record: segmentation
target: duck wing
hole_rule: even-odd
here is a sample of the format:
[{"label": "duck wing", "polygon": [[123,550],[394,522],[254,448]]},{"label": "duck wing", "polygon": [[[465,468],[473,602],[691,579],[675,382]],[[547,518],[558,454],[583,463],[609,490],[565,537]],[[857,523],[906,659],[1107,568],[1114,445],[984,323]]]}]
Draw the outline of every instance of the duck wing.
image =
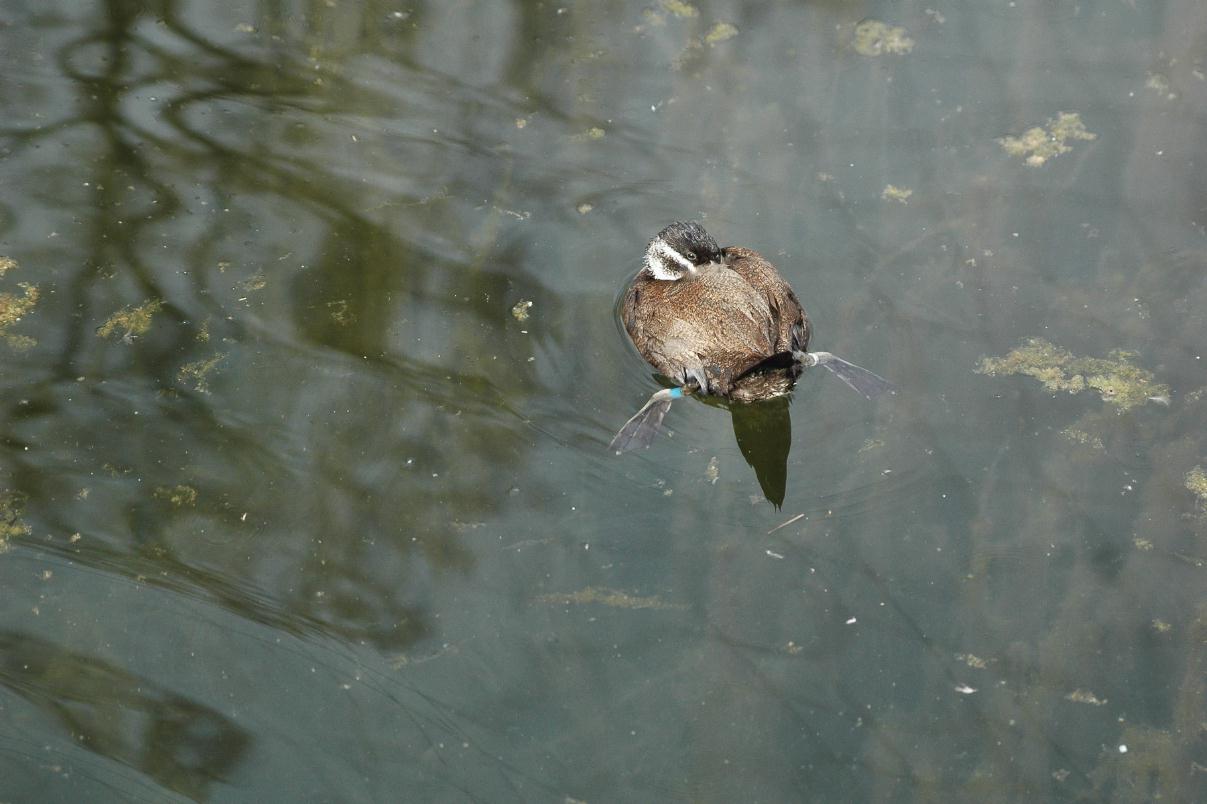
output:
[{"label": "duck wing", "polygon": [[770,312],[771,330],[768,336],[772,339],[774,352],[806,351],[811,334],[811,325],[803,308],[791,286],[785,281],[772,264],[756,251],[738,246],[731,246],[723,250],[728,265],[764,298]]}]

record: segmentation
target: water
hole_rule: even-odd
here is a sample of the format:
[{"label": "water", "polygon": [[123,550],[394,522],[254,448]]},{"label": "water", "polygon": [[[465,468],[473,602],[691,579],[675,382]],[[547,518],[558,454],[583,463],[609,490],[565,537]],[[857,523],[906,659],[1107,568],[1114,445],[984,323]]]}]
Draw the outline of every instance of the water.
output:
[{"label": "water", "polygon": [[[5,256],[0,484],[6,551],[0,558],[0,797],[10,800],[648,801],[652,800],[1207,800],[1207,495],[1203,343],[1207,334],[1204,9],[1197,2],[739,3],[10,3],[1,16],[0,253]],[[893,379],[901,392],[871,404],[820,371],[802,378],[782,430],[758,431],[763,452],[788,444],[782,509],[768,502],[723,407],[680,401],[652,449],[616,459],[604,445],[657,386],[617,326],[613,305],[652,233],[675,218],[700,218],[721,241],[761,249],[796,287],[816,326],[814,344]]]}]

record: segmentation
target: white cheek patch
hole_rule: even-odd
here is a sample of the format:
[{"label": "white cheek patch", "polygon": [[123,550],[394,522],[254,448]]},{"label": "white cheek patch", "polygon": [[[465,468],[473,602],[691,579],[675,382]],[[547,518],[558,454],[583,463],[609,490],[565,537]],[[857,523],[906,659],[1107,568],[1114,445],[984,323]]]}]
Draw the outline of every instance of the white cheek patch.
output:
[{"label": "white cheek patch", "polygon": [[692,263],[660,239],[650,243],[646,256],[646,264],[652,276],[656,279],[668,281],[679,280],[682,276],[682,272],[672,269],[671,265],[676,265],[684,272],[692,273],[696,270]]}]

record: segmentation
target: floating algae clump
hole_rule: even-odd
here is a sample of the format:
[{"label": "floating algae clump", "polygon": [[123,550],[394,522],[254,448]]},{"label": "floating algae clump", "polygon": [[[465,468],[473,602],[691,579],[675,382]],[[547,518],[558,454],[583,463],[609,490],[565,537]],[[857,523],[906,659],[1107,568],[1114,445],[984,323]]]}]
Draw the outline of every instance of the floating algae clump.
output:
[{"label": "floating algae clump", "polygon": [[1080,689],[1076,689],[1064,697],[1073,702],[1100,706],[1105,705],[1108,701],[1097,697],[1092,692]]},{"label": "floating algae clump", "polygon": [[530,316],[530,310],[533,306],[533,302],[529,300],[521,300],[514,305],[511,309],[511,313],[516,320],[522,322],[527,320]]},{"label": "floating algae clump", "polygon": [[267,285],[267,280],[262,271],[236,284],[237,289],[243,292],[254,292],[264,289]]},{"label": "floating algae clump", "polygon": [[1105,445],[1100,437],[1074,427],[1068,427],[1058,433],[1066,439],[1074,443],[1089,447],[1100,451],[1105,450]]},{"label": "floating algae clump", "polygon": [[21,520],[20,516],[24,506],[25,496],[19,493],[6,491],[0,491],[0,553],[8,550],[8,543],[11,538],[28,535],[31,531],[31,527]]},{"label": "floating algae clump", "polygon": [[976,372],[992,376],[1020,374],[1036,378],[1050,391],[1076,393],[1089,389],[1097,391],[1103,400],[1116,405],[1122,410],[1128,410],[1151,399],[1163,397],[1169,393],[1169,387],[1155,382],[1152,373],[1131,363],[1136,354],[1122,350],[1113,350],[1107,359],[1077,357],[1043,339],[1034,338],[1027,341],[1001,358],[982,358]]},{"label": "floating algae clump", "polygon": [[861,22],[855,27],[852,47],[859,53],[866,56],[877,56],[883,54],[906,54],[912,50],[914,43],[909,37],[905,28],[898,26],[890,26],[881,21],[869,19]]},{"label": "floating algae clump", "polygon": [[681,18],[693,18],[698,16],[699,12],[695,7],[688,3],[681,0],[662,0],[661,5],[665,10],[674,15]]},{"label": "floating algae clump", "polygon": [[144,334],[150,327],[153,315],[162,307],[162,301],[157,299],[151,299],[136,307],[127,306],[115,313],[97,329],[97,335],[103,338],[117,333],[123,340],[128,340],[132,337]]},{"label": "floating algae clump", "polygon": [[621,591],[599,587],[588,587],[577,592],[565,594],[548,594],[539,596],[535,599],[542,604],[565,605],[599,604],[616,608],[633,609],[657,609],[661,610],[686,608],[682,605],[667,603],[656,597],[644,597],[631,595]]},{"label": "floating algae clump", "polygon": [[1097,135],[1087,131],[1078,113],[1059,112],[1057,117],[1047,121],[1047,129],[1037,126],[1028,130],[1020,137],[1004,137],[997,140],[1009,155],[1024,157],[1026,165],[1034,167],[1040,166],[1053,157],[1071,150],[1070,146],[1065,143],[1070,140],[1095,140]]},{"label": "floating algae clump", "polygon": [[603,139],[607,133],[603,128],[597,127],[592,127],[583,132],[573,135],[569,138],[573,142],[579,143]]},{"label": "floating algae clump", "polygon": [[908,203],[908,199],[913,195],[913,190],[906,188],[900,188],[888,183],[882,192],[881,198],[885,200],[894,200],[904,204]]},{"label": "floating algae clump", "polygon": [[158,499],[164,500],[176,507],[194,506],[199,495],[193,487],[181,484],[172,487],[164,486],[157,487],[154,491],[154,496]]},{"label": "floating algae clump", "polygon": [[1202,466],[1196,466],[1186,474],[1184,482],[1187,489],[1195,495],[1198,505],[1200,511],[1207,512],[1207,475]]},{"label": "floating algae clump", "polygon": [[26,349],[35,346],[36,342],[30,337],[10,334],[8,330],[15,325],[36,306],[39,296],[39,292],[36,286],[23,282],[20,286],[23,292],[20,296],[8,293],[0,293],[0,335],[15,349]]},{"label": "floating algae clump", "polygon": [[177,381],[183,384],[191,384],[196,391],[203,393],[209,393],[208,379],[209,375],[226,356],[226,353],[218,353],[209,358],[202,359],[185,364],[178,370]]},{"label": "floating algae clump", "polygon": [[707,44],[714,45],[734,37],[739,33],[737,27],[729,23],[723,22],[717,22],[704,37],[703,41]]}]

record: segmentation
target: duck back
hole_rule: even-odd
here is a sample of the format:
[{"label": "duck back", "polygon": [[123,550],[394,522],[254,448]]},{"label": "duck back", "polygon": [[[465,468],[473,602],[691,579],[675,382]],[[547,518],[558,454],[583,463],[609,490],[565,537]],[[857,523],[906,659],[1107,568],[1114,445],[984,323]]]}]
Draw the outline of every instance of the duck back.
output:
[{"label": "duck back", "polygon": [[675,281],[656,280],[644,271],[637,276],[627,290],[621,309],[625,328],[640,353],[658,371],[680,384],[696,381],[705,392],[728,397],[745,374],[774,355],[806,347],[809,333],[808,321],[794,293],[767,261],[751,250],[736,248],[725,249],[726,265],[700,268],[696,273]]}]

